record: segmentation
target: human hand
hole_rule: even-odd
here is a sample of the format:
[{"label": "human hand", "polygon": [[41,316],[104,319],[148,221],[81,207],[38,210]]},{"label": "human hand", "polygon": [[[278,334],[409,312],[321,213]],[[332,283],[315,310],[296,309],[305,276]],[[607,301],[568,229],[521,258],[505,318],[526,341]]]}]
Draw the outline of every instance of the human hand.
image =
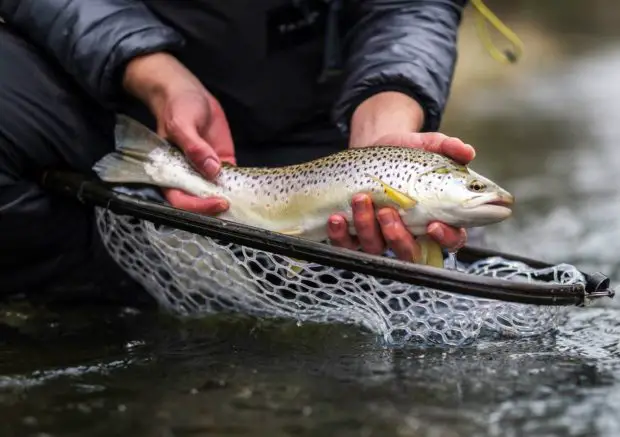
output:
[{"label": "human hand", "polygon": [[[378,255],[384,253],[387,248],[391,248],[399,259],[407,261],[419,260],[421,256],[421,250],[411,233],[407,229],[397,211],[390,207],[382,208],[375,212],[370,196],[361,193],[354,196],[352,200],[353,218],[357,236],[349,235],[348,224],[344,216],[340,214],[335,214],[330,217],[328,223],[328,235],[332,244],[354,250],[361,246],[362,250],[369,253]],[[387,135],[380,138],[375,144],[402,145],[416,148],[420,148],[447,156],[463,164],[470,162],[475,156],[474,148],[460,140],[440,133],[412,133]],[[427,228],[427,234],[442,246],[452,250],[456,250],[464,245],[468,239],[465,229],[458,229],[439,222],[431,222]]]},{"label": "human hand", "polygon": [[[161,52],[132,60],[127,67],[124,78],[124,85],[128,91],[142,100],[151,110],[157,121],[157,133],[180,148],[199,172],[209,180],[215,180],[220,170],[222,160],[236,165],[233,141],[225,114],[218,100],[207,91],[198,79],[172,56]],[[229,206],[226,200],[219,197],[199,198],[177,189],[165,189],[163,193],[171,205],[178,208],[202,214],[213,215],[226,211]]]}]

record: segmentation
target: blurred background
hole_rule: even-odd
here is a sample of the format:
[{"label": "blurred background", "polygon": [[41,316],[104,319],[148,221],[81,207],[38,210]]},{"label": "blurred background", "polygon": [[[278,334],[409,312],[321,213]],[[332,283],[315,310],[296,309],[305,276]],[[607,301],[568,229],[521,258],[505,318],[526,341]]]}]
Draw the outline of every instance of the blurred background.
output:
[{"label": "blurred background", "polygon": [[[479,152],[472,167],[480,169],[499,181],[517,196],[514,219],[488,229],[488,243],[500,249],[555,262],[577,263],[581,268],[599,270],[620,280],[618,260],[620,253],[620,185],[617,181],[620,155],[616,142],[620,132],[620,10],[614,0],[520,0],[510,1],[488,0],[484,3],[523,40],[525,47],[524,57],[514,66],[498,63],[487,53],[477,36],[473,8],[469,5],[460,32],[459,57],[451,96],[442,127],[444,132],[461,138],[476,147]],[[495,44],[501,48],[509,47],[505,39],[489,26]]]}]

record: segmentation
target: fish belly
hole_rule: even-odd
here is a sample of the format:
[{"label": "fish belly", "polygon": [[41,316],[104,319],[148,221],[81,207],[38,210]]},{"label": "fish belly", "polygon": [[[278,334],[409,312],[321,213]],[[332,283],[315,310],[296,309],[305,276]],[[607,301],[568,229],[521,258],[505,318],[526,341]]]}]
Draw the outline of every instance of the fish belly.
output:
[{"label": "fish belly", "polygon": [[348,190],[336,190],[332,187],[319,188],[312,191],[294,190],[275,196],[269,190],[269,186],[264,184],[263,189],[264,193],[247,193],[242,190],[236,194],[230,192],[226,194],[230,201],[230,209],[220,216],[223,219],[245,224],[251,226],[315,241],[322,241],[328,239],[327,226],[329,217],[335,213],[343,213],[349,220],[351,216],[351,198],[353,193]]}]

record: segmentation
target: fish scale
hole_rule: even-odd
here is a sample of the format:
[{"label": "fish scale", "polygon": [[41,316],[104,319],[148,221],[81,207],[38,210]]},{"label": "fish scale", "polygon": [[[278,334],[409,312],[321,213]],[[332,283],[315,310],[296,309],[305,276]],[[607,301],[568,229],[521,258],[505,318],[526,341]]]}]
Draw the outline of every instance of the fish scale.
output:
[{"label": "fish scale", "polygon": [[[375,146],[364,149],[351,149],[304,164],[270,169],[224,166],[216,182],[222,187],[220,194],[231,201],[243,202],[249,206],[244,212],[231,213],[231,218],[241,222],[250,212],[260,210],[271,222],[262,226],[281,231],[297,227],[292,224],[290,219],[301,220],[303,215],[309,215],[318,207],[310,203],[305,203],[304,207],[299,207],[303,200],[318,200],[324,196],[323,210],[341,211],[350,216],[350,199],[356,192],[369,192],[378,206],[392,203],[380,185],[367,175],[372,175],[401,191],[405,189],[405,184],[415,176],[421,185],[425,184],[425,179],[432,179],[432,173],[421,174],[435,167],[444,168],[448,163],[439,155],[429,153],[418,149]],[[335,196],[330,196],[329,190],[340,184],[340,192]],[[353,166],[353,162],[359,162],[359,166]],[[325,220],[319,225],[324,228]],[[278,218],[281,222],[275,223]]]},{"label": "fish scale", "polygon": [[327,239],[327,220],[333,213],[343,213],[349,222],[351,233],[355,233],[352,218],[351,199],[357,193],[369,193],[376,208],[391,206],[398,211],[410,232],[417,236],[424,236],[429,222],[440,221],[456,227],[483,226],[505,220],[511,213],[512,195],[487,178],[445,156],[418,148],[389,145],[352,148],[308,162],[276,168],[239,167],[224,163],[216,181],[208,181],[195,170],[181,151],[136,121],[119,115],[115,134],[117,150],[101,159],[93,168],[103,181],[115,183],[144,183],[167,188],[177,188],[199,197],[220,196],[229,201],[229,209],[218,216],[222,218],[269,230],[318,241]]},{"label": "fish scale", "polygon": [[[222,187],[222,194],[230,195],[238,190],[245,190],[250,194],[266,201],[279,200],[286,203],[287,197],[301,191],[306,190],[310,193],[322,194],[325,188],[341,182],[345,183],[346,187],[355,190],[359,188],[379,193],[383,191],[379,185],[365,174],[373,174],[399,190],[403,190],[405,184],[411,180],[413,176],[418,176],[418,182],[423,183],[420,173],[431,166],[443,167],[447,162],[439,155],[426,152],[419,149],[376,146],[365,148],[351,149],[304,164],[275,168],[241,168],[225,165],[217,181]],[[359,166],[355,167],[350,163],[359,161]]]}]

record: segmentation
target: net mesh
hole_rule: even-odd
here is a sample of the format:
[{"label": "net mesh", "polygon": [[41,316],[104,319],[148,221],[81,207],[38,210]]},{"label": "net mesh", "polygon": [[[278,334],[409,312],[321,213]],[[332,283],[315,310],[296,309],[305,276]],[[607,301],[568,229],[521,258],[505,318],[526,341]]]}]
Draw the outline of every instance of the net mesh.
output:
[{"label": "net mesh", "polygon": [[[236,312],[259,317],[274,317],[294,319],[299,322],[352,323],[379,335],[390,345],[415,342],[458,346],[469,343],[482,336],[523,336],[538,335],[553,329],[564,312],[562,308],[519,304],[469,297],[311,263],[300,262],[280,255],[224,242],[115,213],[102,208],[96,208],[97,225],[107,250],[120,266],[158,301],[162,308],[180,316],[196,317],[217,312]],[[457,264],[452,267],[471,274],[530,282],[544,279],[559,284],[585,283],[584,277],[574,266],[563,264],[544,269],[534,269],[525,264],[497,257],[492,257],[466,265]]]}]

